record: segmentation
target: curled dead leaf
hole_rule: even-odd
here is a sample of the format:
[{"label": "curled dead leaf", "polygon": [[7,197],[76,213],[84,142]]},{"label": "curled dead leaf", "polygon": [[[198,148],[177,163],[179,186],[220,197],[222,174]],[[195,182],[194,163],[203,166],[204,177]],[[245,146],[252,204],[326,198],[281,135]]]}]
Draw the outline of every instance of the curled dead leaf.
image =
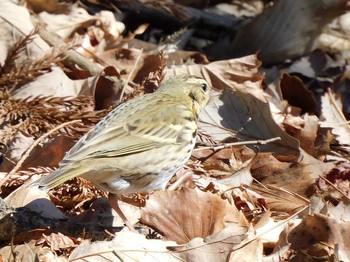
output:
[{"label": "curled dead leaf", "polygon": [[350,227],[349,223],[345,222],[315,213],[316,214],[306,216],[301,223],[290,232],[288,236],[288,240],[291,244],[291,248],[295,250],[308,249],[308,252],[312,252],[312,256],[316,259],[316,257],[321,257],[325,255],[330,256],[337,254],[339,261],[347,261],[350,256],[350,250],[348,244],[350,240],[349,234],[348,234]]},{"label": "curled dead leaf", "polygon": [[196,237],[205,237],[218,232],[224,228],[226,222],[234,219],[233,217],[239,213],[235,207],[230,205],[227,201],[223,200],[218,196],[208,192],[203,192],[197,189],[182,189],[178,191],[159,191],[150,196],[142,213],[141,222],[148,225],[161,233],[168,239],[175,241],[180,244],[186,243]]}]

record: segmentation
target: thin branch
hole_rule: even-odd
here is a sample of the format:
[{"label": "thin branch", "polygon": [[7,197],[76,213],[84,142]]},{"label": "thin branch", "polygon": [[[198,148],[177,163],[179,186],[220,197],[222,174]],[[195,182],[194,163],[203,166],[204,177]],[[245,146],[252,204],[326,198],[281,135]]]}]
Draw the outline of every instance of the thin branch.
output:
[{"label": "thin branch", "polygon": [[350,199],[347,195],[346,193],[345,193],[341,190],[339,188],[326,178],[322,176],[320,176],[320,179],[324,180],[327,183],[342,195],[347,199],[350,201]]},{"label": "thin branch", "polygon": [[280,137],[276,137],[274,138],[269,139],[265,140],[261,140],[247,141],[228,143],[224,144],[213,145],[195,148],[194,151],[207,150],[205,149],[216,150],[220,150],[226,148],[232,147],[232,146],[251,145],[263,145],[277,141],[278,141],[282,139]]},{"label": "thin branch", "polygon": [[[70,50],[66,52],[66,57],[69,67],[69,64],[78,65],[83,68],[87,70],[94,76],[101,74],[102,70],[102,68],[98,65],[82,55],[75,50]],[[50,32],[42,27],[38,27],[38,32],[41,38],[51,46],[58,46],[66,44],[64,40],[53,32]]]},{"label": "thin branch", "polygon": [[138,64],[140,60],[141,56],[143,52],[143,49],[141,49],[141,51],[138,56],[128,76],[128,78],[127,78],[120,95],[119,100],[121,102],[125,92],[126,87],[130,80],[132,75],[133,75],[133,73],[136,69],[136,67]]},{"label": "thin branch", "polygon": [[80,120],[75,120],[67,122],[57,126],[48,132],[44,134],[35,141],[33,143],[26,151],[25,153],[17,163],[15,167],[8,173],[0,183],[0,188],[6,182],[6,178],[10,177],[11,176],[17,172],[21,167],[23,163],[28,157],[34,148],[45,139],[52,134],[58,130],[66,126],[70,125],[74,123],[80,122]]}]

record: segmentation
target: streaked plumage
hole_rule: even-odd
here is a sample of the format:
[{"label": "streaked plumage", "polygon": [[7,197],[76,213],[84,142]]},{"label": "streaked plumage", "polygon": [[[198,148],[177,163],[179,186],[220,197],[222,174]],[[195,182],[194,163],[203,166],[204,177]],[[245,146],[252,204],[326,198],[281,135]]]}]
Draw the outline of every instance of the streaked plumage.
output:
[{"label": "streaked plumage", "polygon": [[58,169],[35,183],[42,189],[50,189],[72,178],[80,176],[91,181],[100,188],[114,194],[147,193],[151,191],[163,189],[176,171],[184,165],[189,158],[195,145],[197,126],[197,118],[200,111],[207,103],[209,96],[209,84],[204,80],[194,76],[180,76],[171,79],[162,84],[155,93],[144,95],[131,100],[114,109],[90,131],[78,141],[74,147],[69,151],[59,165]]}]

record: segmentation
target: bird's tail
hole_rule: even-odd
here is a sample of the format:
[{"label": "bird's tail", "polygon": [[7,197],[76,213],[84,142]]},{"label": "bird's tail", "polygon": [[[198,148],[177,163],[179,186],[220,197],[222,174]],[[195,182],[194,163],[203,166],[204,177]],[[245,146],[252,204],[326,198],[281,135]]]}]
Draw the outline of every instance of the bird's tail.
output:
[{"label": "bird's tail", "polygon": [[47,191],[65,182],[70,179],[74,178],[81,175],[85,173],[86,169],[82,167],[76,167],[72,168],[66,167],[61,167],[50,174],[35,181],[31,184],[29,185],[37,186],[42,190]]}]

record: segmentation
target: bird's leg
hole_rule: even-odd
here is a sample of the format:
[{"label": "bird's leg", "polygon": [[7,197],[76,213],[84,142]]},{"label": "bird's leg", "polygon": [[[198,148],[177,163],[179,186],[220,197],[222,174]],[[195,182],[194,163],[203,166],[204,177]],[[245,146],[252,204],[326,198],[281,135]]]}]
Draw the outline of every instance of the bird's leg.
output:
[{"label": "bird's leg", "polygon": [[130,231],[137,233],[133,226],[130,222],[126,217],[120,208],[118,204],[118,200],[119,200],[117,195],[115,194],[109,193],[109,195],[108,196],[111,207],[114,209],[123,221],[126,226],[127,226]]}]

